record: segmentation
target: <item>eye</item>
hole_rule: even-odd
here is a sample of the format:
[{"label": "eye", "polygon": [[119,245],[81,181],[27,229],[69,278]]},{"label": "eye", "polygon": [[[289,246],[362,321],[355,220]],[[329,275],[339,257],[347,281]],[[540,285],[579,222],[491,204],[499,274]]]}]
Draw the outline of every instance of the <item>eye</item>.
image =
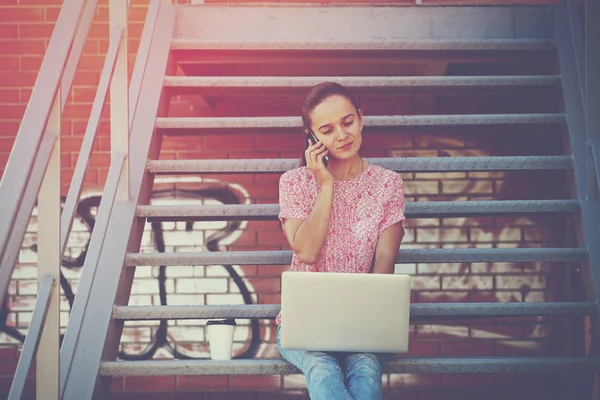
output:
[{"label": "eye", "polygon": [[346,122],[345,121],[344,126],[348,127],[354,124],[352,123],[355,121],[351,120]]},{"label": "eye", "polygon": [[332,131],[329,129],[330,130],[322,131],[322,134],[327,135],[331,133]]}]

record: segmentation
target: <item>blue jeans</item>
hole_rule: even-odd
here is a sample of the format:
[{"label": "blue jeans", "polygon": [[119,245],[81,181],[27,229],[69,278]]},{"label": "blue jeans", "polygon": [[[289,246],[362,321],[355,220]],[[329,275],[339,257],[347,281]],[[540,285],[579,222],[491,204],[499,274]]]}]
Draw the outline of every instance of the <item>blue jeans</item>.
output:
[{"label": "blue jeans", "polygon": [[393,354],[353,353],[331,352],[320,352],[282,349],[280,342],[280,326],[277,330],[278,347],[282,357],[302,371],[305,376],[309,394],[311,400],[382,400],[382,366],[393,358]]}]

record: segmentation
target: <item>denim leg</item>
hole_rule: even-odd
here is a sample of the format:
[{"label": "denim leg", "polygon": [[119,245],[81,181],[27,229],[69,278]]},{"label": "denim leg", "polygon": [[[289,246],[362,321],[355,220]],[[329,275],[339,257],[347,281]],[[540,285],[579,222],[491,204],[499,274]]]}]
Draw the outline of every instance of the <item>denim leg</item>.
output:
[{"label": "denim leg", "polygon": [[306,379],[309,395],[312,400],[353,400],[346,387],[344,381],[344,376],[338,361],[331,353],[281,349],[280,341],[280,330],[278,326],[277,333],[277,340],[280,353],[282,357],[302,371]]},{"label": "denim leg", "polygon": [[382,364],[380,359],[377,355],[370,353],[353,353],[346,357],[345,373],[348,385],[349,392],[354,400],[381,400],[382,396]]}]

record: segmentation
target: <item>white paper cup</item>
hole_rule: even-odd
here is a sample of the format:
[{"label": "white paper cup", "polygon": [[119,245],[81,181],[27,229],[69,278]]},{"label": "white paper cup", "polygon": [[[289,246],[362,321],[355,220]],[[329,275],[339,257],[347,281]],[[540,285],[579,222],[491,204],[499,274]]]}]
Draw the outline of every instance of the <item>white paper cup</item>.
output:
[{"label": "white paper cup", "polygon": [[234,319],[224,319],[222,320],[209,320],[207,323],[208,336],[210,348],[211,359],[216,360],[230,360],[232,356],[232,352],[233,336],[236,323]]}]

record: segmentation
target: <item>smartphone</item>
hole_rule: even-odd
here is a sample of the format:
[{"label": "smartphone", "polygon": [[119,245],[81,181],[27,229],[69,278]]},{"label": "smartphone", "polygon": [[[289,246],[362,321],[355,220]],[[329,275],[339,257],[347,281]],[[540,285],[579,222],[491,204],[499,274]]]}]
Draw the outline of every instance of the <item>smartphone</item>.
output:
[{"label": "smartphone", "polygon": [[[320,142],[317,138],[312,131],[308,131],[308,137],[312,140],[313,144]],[[324,156],[323,159],[323,163],[325,167],[328,167],[328,156]]]}]

